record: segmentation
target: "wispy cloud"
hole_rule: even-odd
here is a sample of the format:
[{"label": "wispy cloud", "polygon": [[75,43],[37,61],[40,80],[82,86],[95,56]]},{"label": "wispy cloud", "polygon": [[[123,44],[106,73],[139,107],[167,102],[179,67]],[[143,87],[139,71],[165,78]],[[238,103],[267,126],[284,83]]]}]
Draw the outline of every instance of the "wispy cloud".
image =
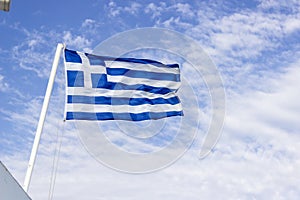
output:
[{"label": "wispy cloud", "polygon": [[9,84],[5,82],[4,77],[4,76],[0,74],[0,92],[8,91],[6,90],[9,88]]},{"label": "wispy cloud", "polygon": [[113,1],[110,1],[107,5],[108,15],[111,17],[116,17],[120,15],[125,13],[128,14],[135,15],[141,10],[139,9],[143,6],[139,3],[135,2],[131,2],[127,3],[130,4],[125,6],[117,5],[119,4]]},{"label": "wispy cloud", "polygon": [[175,8],[176,11],[180,13],[178,14],[181,15],[181,16],[191,18],[195,16],[195,11],[193,10],[191,5],[187,3],[178,3],[170,7],[171,9],[174,8]]},{"label": "wispy cloud", "polygon": [[[13,60],[18,63],[19,67],[22,69],[35,72],[37,76],[42,77],[46,77],[49,75],[50,67],[52,63],[52,59],[54,52],[55,47],[50,47],[58,37],[57,33],[50,31],[50,32],[34,30],[30,31],[23,28],[18,29],[25,34],[25,39],[19,44],[13,47],[11,51]],[[48,51],[42,51],[45,47],[48,48]]]},{"label": "wispy cloud", "polygon": [[162,14],[166,9],[166,3],[160,2],[159,5],[157,5],[153,3],[148,4],[145,8],[145,13],[151,13],[152,15],[152,19],[153,19],[162,15]]},{"label": "wispy cloud", "polygon": [[[63,39],[64,43],[68,44],[68,45],[73,47],[74,49],[75,47],[79,49],[87,50],[89,49],[84,49],[90,47],[91,42],[86,38],[84,36],[78,35],[74,35],[69,31],[65,31],[63,37]],[[86,25],[86,20],[85,23]]]},{"label": "wispy cloud", "polygon": [[260,0],[260,5],[259,3],[258,7],[266,11],[270,11],[279,13],[281,12],[294,13],[298,13],[299,11],[299,5],[300,5],[299,1],[295,0],[284,0],[279,2],[274,0]]}]

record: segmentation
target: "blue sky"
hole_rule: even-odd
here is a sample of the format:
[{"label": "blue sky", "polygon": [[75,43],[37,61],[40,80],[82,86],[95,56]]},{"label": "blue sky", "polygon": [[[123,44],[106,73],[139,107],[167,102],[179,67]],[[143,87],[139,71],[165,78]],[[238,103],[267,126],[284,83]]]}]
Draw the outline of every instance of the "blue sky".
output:
[{"label": "blue sky", "polygon": [[[226,96],[226,114],[221,137],[210,155],[202,160],[197,159],[205,133],[198,135],[193,146],[176,162],[168,167],[155,173],[136,175],[122,173],[103,166],[87,152],[78,134],[74,133],[72,125],[62,128],[61,119],[64,100],[64,91],[63,64],[61,60],[45,126],[29,193],[33,199],[44,199],[48,197],[53,159],[57,145],[57,136],[63,132],[61,151],[53,196],[53,199],[187,199],[281,199],[296,199],[300,196],[299,181],[300,154],[298,150],[300,146],[300,105],[299,101],[300,89],[300,3],[296,0],[277,1],[273,0],[238,1],[234,0],[210,1],[181,1],[177,0],[161,2],[151,1],[99,1],[93,0],[84,2],[67,0],[68,1],[12,1],[10,12],[0,12],[0,29],[1,33],[0,52],[1,57],[0,64],[0,159],[22,184],[24,178],[40,110],[57,43],[62,41],[71,49],[90,52],[101,42],[119,33],[138,28],[150,27],[165,28],[176,31],[192,38],[199,44],[214,63],[223,81],[223,86]],[[116,131],[111,130],[111,138],[125,149],[136,150],[156,148],[118,135]],[[207,130],[211,117],[209,95],[205,89],[202,94],[198,93],[207,103],[198,104],[202,122],[201,130]],[[192,82],[197,89],[204,89],[206,84],[201,80]],[[149,52],[149,56],[155,57],[155,53]]]}]

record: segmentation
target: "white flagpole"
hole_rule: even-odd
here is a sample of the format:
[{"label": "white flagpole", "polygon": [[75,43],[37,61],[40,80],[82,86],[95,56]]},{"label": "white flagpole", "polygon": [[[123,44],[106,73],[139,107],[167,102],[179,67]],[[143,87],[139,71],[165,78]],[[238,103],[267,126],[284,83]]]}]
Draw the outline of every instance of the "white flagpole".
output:
[{"label": "white flagpole", "polygon": [[64,47],[64,45],[60,43],[57,46],[56,53],[54,58],[52,67],[46,91],[42,108],[38,124],[34,141],[32,149],[28,166],[27,171],[25,178],[23,187],[26,193],[27,191],[28,193],[29,186],[31,179],[33,169],[36,158],[37,153],[40,140],[43,127],[49,103],[50,98],[52,91],[55,79],[56,73],[58,66],[61,53]]}]

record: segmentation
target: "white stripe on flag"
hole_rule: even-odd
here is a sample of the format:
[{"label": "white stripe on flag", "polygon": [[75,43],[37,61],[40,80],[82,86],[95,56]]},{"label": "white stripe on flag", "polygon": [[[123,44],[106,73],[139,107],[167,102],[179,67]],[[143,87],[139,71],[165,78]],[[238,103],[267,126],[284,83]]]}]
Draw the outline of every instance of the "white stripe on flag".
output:
[{"label": "white stripe on flag", "polygon": [[143,71],[148,72],[166,73],[179,74],[180,74],[180,70],[177,68],[160,67],[149,64],[132,63],[113,61],[105,61],[107,67],[112,68],[122,68],[126,69]]},{"label": "white stripe on flag", "polygon": [[146,98],[150,99],[159,98],[163,98],[167,99],[168,98],[175,97],[176,95],[175,93],[161,94],[150,93],[148,92],[137,90],[114,90],[99,88],[92,88],[74,87],[68,87],[67,90],[67,94],[70,95],[90,96],[100,96],[115,97],[134,98]]},{"label": "white stripe on flag", "polygon": [[83,104],[67,104],[67,108],[68,112],[86,112],[97,113],[101,112],[122,113],[133,113],[154,112],[164,112],[177,111],[181,111],[182,109],[181,104],[170,105],[166,104],[149,105],[147,104],[137,106],[123,105],[103,105]]},{"label": "white stripe on flag", "polygon": [[[108,82],[121,83],[128,85],[142,84],[154,87],[161,87],[168,88],[174,90],[175,90],[181,86],[180,82],[171,81],[163,80],[155,80],[143,78],[134,78],[123,76],[115,76],[107,75]],[[115,87],[118,88],[118,86]]]},{"label": "white stripe on flag", "polygon": [[[76,71],[85,71],[86,69],[86,68],[83,64],[79,63],[68,63],[66,67],[67,70]],[[90,68],[89,71],[91,73],[106,74],[106,68],[105,66],[97,65],[93,65],[88,67]]]}]

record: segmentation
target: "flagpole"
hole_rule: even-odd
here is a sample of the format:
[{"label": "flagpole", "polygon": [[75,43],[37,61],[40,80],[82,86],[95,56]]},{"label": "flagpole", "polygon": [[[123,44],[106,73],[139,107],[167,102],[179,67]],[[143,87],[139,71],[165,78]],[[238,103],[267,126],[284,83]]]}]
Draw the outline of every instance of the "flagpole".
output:
[{"label": "flagpole", "polygon": [[27,171],[24,182],[23,188],[27,194],[28,191],[35,162],[39,144],[40,142],[41,135],[43,128],[46,115],[53,87],[57,70],[61,53],[64,47],[65,47],[64,44],[58,43],[55,55],[53,62],[51,71],[46,91],[42,108],[39,120],[33,145],[27,170]]}]

